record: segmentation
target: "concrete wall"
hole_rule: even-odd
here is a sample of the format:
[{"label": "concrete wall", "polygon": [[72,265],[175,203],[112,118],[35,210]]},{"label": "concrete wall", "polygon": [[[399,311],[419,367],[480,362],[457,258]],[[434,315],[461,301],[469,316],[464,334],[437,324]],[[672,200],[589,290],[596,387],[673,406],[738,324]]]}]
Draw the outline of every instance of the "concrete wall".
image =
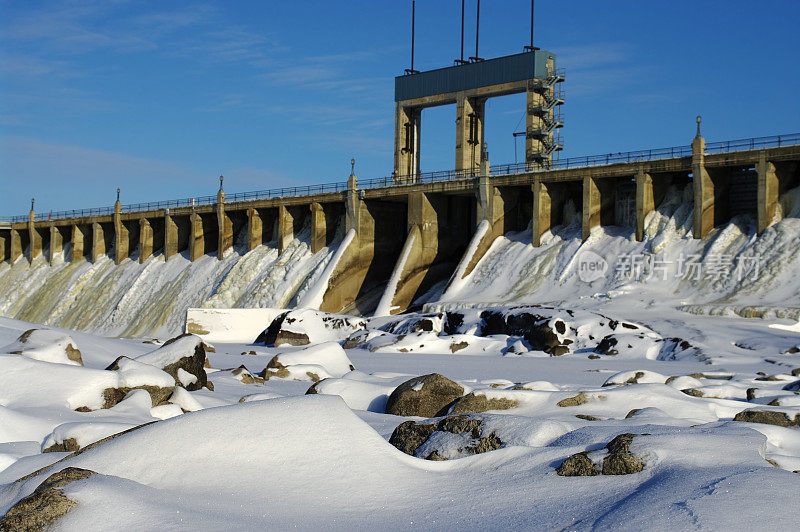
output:
[{"label": "concrete wall", "polygon": [[342,256],[331,278],[321,306],[322,310],[334,312],[342,311],[368,314],[375,308],[399,256],[407,235],[407,205],[402,196],[399,201],[390,199],[361,199],[356,190],[348,191],[345,208],[345,230],[355,232],[355,237]]},{"label": "concrete wall", "polygon": [[[340,228],[356,235],[337,263],[321,305],[324,310],[369,313],[383,296],[394,311],[406,309],[435,283],[448,279],[457,270],[461,276],[468,276],[498,236],[532,226],[532,245],[539,245],[543,234],[564,222],[568,203],[580,214],[585,239],[593,228],[604,225],[635,226],[637,239],[643,239],[647,216],[660,205],[671,186],[680,190],[691,184],[695,206],[695,237],[700,238],[738,214],[755,217],[761,233],[776,219],[782,195],[800,184],[800,146],[708,155],[702,137],[694,140],[692,156],[513,175],[421,183],[395,183],[393,187],[359,190],[353,175],[346,190],[303,197],[271,198],[228,204],[220,190],[215,204],[127,214],[117,205],[113,214],[61,220],[37,220],[33,212],[28,220],[0,226],[0,258],[10,262],[24,255],[31,260],[43,253],[49,262],[65,249],[73,261],[84,257],[95,260],[108,253],[118,264],[133,255],[142,261],[161,251],[166,258],[185,252],[193,261],[208,253],[221,258],[236,242],[250,250],[270,242],[282,252],[304,226],[309,228],[308,246],[314,253],[330,245]],[[385,289],[394,272],[399,282],[392,290]],[[478,104],[464,99],[461,117],[469,105]],[[409,251],[405,261],[399,261],[404,248]],[[470,256],[463,255],[471,239]]]},{"label": "concrete wall", "polygon": [[438,282],[446,280],[450,277],[472,234],[474,226],[475,199],[472,195],[436,194],[415,192],[408,195],[408,230],[403,254],[395,265],[391,277],[397,279],[397,284],[393,286],[389,285],[383,295],[392,313],[402,312],[410,308],[415,300]]}]

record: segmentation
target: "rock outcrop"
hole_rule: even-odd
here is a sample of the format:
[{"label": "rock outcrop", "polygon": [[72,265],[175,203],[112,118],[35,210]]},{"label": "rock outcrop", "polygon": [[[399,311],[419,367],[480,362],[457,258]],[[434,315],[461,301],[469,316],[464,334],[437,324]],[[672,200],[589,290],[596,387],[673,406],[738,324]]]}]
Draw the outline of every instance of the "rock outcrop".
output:
[{"label": "rock outcrop", "polygon": [[482,419],[463,415],[447,416],[435,423],[420,423],[412,421],[407,421],[396,427],[389,441],[395,447],[407,454],[429,460],[445,460],[483,453],[500,448],[503,443],[494,432],[484,435]]},{"label": "rock outcrop", "polygon": [[483,394],[478,394],[470,393],[456,400],[449,412],[450,414],[477,413],[485,412],[491,410],[505,410],[519,406],[518,401],[502,397],[492,397],[490,398]]},{"label": "rock outcrop", "polygon": [[636,434],[625,433],[614,437],[604,448],[608,452],[600,461],[601,451],[585,451],[572,455],[562,462],[556,469],[556,473],[561,476],[595,476],[600,474],[607,475],[623,475],[637,473],[644,469],[644,461],[630,452],[629,447]]},{"label": "rock outcrop", "polygon": [[543,351],[553,356],[559,356],[568,353],[571,340],[567,341],[563,336],[567,330],[566,324],[562,320],[553,319],[549,316],[539,315],[529,311],[518,311],[514,312],[494,310],[487,310],[481,313],[481,335],[486,336],[494,334],[503,334],[511,336],[521,336],[532,350]]},{"label": "rock outcrop", "polygon": [[333,314],[311,309],[296,309],[284,313],[275,318],[269,325],[267,329],[256,338],[255,343],[277,347],[284,345],[300,346],[330,341],[342,342],[355,332],[366,329],[368,320],[346,315]]},{"label": "rock outcrop", "polygon": [[435,417],[457,399],[463,396],[464,392],[463,387],[439,374],[434,373],[413,378],[403,383],[392,392],[388,399],[386,407],[386,413],[401,416]]},{"label": "rock outcrop", "polygon": [[107,371],[118,372],[119,384],[116,388],[106,388],[103,392],[104,402],[102,408],[106,409],[112,407],[124,399],[131,390],[141,389],[147,391],[151,398],[152,406],[158,406],[166,403],[175,388],[175,376],[150,364],[143,363],[138,359],[131,359],[122,355],[106,368]]},{"label": "rock outcrop", "polygon": [[72,509],[76,503],[65,496],[60,489],[73,482],[85,479],[97,473],[90,470],[73,467],[69,467],[51,475],[36,488],[33,493],[14,504],[0,520],[0,531],[4,532],[19,531],[38,531],[50,526]]},{"label": "rock outcrop", "polygon": [[273,357],[263,371],[259,373],[259,377],[267,380],[274,377],[281,378],[289,378],[295,380],[310,380],[317,382],[323,379],[333,377],[341,377],[355,369],[352,363],[341,346],[335,342],[327,342],[302,349],[279,354]]},{"label": "rock outcrop", "polygon": [[135,360],[161,369],[173,377],[175,384],[183,386],[187,391],[195,391],[207,386],[207,375],[204,368],[207,352],[212,352],[211,347],[204,343],[200,337],[189,334],[184,334],[167,341],[158,349],[135,358]]},{"label": "rock outcrop", "polygon": [[69,336],[58,331],[43,329],[29,329],[19,336],[15,342],[2,348],[0,352],[19,355],[45,362],[79,365],[83,365],[81,352],[76,346],[76,342]]},{"label": "rock outcrop", "polygon": [[766,410],[746,410],[736,414],[733,419],[735,421],[775,425],[783,427],[789,427],[800,426],[800,414],[796,415],[793,420],[785,412]]}]

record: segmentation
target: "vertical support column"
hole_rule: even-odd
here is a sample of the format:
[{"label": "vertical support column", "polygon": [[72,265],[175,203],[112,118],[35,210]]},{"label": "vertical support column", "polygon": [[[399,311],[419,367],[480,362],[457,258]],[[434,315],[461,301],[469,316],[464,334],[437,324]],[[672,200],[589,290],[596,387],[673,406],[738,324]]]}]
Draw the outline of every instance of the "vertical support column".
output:
[{"label": "vertical support column", "polygon": [[32,261],[41,254],[42,242],[41,236],[38,232],[35,226],[35,213],[33,209],[33,202],[32,207],[29,213],[29,216],[27,224],[27,229],[29,237],[29,260]]},{"label": "vertical support column", "polygon": [[95,222],[91,224],[92,238],[92,246],[91,259],[93,263],[96,263],[103,254],[104,256],[106,252],[105,245],[104,232],[101,224]]},{"label": "vertical support column", "polygon": [[694,224],[693,237],[699,239],[704,237],[714,228],[714,214],[715,204],[714,183],[704,165],[705,140],[700,134],[700,117],[698,117],[698,132],[692,143],[692,162],[694,205]]},{"label": "vertical support column", "polygon": [[759,154],[759,158],[756,168],[758,176],[757,191],[757,226],[759,235],[767,228],[774,218],[779,199],[779,182],[774,164],[766,160],[766,156],[764,150]]},{"label": "vertical support column", "polygon": [[257,209],[253,208],[247,210],[247,225],[248,251],[251,251],[261,245],[263,240],[263,223]]},{"label": "vertical support column", "polygon": [[635,178],[636,194],[635,198],[636,204],[636,240],[641,242],[644,237],[644,226],[646,216],[655,209],[655,203],[652,177],[640,166],[637,171]]},{"label": "vertical support column", "polygon": [[58,254],[62,253],[63,249],[63,238],[61,233],[57,227],[51,224],[49,228],[50,236],[49,255],[48,259],[51,265],[54,263],[55,259]]},{"label": "vertical support column", "polygon": [[395,143],[394,172],[397,180],[401,182],[413,182],[420,169],[420,158],[419,154],[421,123],[421,109],[403,106],[399,101],[396,105],[395,128]]},{"label": "vertical support column", "polygon": [[278,205],[278,250],[280,254],[287,248],[294,238],[294,220],[291,214],[285,205]]},{"label": "vertical support column", "polygon": [[602,212],[601,197],[600,191],[597,180],[589,176],[583,178],[583,190],[582,233],[582,240],[586,241],[590,235],[591,229],[601,225],[601,216]]},{"label": "vertical support column", "polygon": [[194,211],[189,218],[190,224],[189,247],[191,261],[195,261],[205,254],[204,236],[202,218]]},{"label": "vertical support column", "polygon": [[[408,219],[407,226],[409,230],[414,226],[419,227],[423,234],[433,238],[433,245],[436,246],[437,240],[436,235],[438,232],[438,219],[436,211],[431,202],[429,194],[422,192],[413,192],[408,195]],[[423,248],[431,247],[428,243],[423,242]]]},{"label": "vertical support column", "polygon": [[540,110],[544,108],[546,104],[546,100],[540,92],[536,92],[532,87],[528,87],[526,94],[526,124],[525,147],[525,155],[526,165],[528,170],[536,170],[542,168],[541,159],[544,149],[544,145],[538,137],[532,134],[533,132],[540,131],[544,128],[544,122]]},{"label": "vertical support column", "polygon": [[84,236],[83,232],[78,225],[72,225],[71,230],[71,260],[73,261],[81,259],[84,255]]},{"label": "vertical support column", "polygon": [[[497,230],[497,236],[504,233],[504,229],[502,223],[504,212],[504,205],[503,198],[498,189],[491,182],[490,178],[486,175],[482,175],[478,180],[476,223],[479,225],[481,221],[485,220],[489,222],[492,228]],[[500,226],[495,228],[498,222]]]},{"label": "vertical support column", "polygon": [[113,219],[115,243],[115,264],[119,265],[121,262],[129,257],[129,249],[130,245],[129,240],[129,232],[121,220],[121,204],[119,199],[115,202]]},{"label": "vertical support column", "polygon": [[5,252],[7,245],[7,243],[8,239],[0,233],[0,263],[4,262],[5,260]]},{"label": "vertical support column", "polygon": [[178,253],[178,230],[177,225],[172,218],[167,208],[165,212],[164,227],[165,234],[164,235],[164,254],[165,260],[166,260]]},{"label": "vertical support column", "polygon": [[358,195],[357,184],[357,178],[352,172],[348,179],[347,186],[347,190],[345,204],[345,229],[348,233],[351,229],[355,231],[357,238],[359,235],[359,211],[362,206],[362,202]]},{"label": "vertical support column", "polygon": [[325,247],[327,243],[326,240],[327,232],[325,215],[323,206],[319,203],[315,202],[310,205],[311,217],[312,217],[311,222],[312,233],[311,238],[311,249],[312,253],[316,253]]},{"label": "vertical support column", "polygon": [[222,260],[225,252],[233,246],[233,224],[231,220],[225,213],[225,193],[221,188],[217,195],[217,200],[216,211],[218,227],[218,260]]},{"label": "vertical support column", "polygon": [[152,226],[146,218],[139,218],[139,263],[142,264],[153,255],[153,242],[154,236]]},{"label": "vertical support column", "polygon": [[542,182],[540,177],[535,177],[532,185],[533,201],[532,228],[532,245],[538,248],[541,244],[541,236],[550,229],[552,216],[551,213],[552,206],[551,195],[547,184]]},{"label": "vertical support column", "polygon": [[457,99],[456,140],[456,154],[455,169],[470,172],[480,173],[481,153],[484,137],[485,99],[470,98],[460,93]]},{"label": "vertical support column", "polygon": [[10,260],[11,265],[22,255],[23,251],[21,245],[21,239],[18,230],[12,228],[10,232],[9,242]]}]

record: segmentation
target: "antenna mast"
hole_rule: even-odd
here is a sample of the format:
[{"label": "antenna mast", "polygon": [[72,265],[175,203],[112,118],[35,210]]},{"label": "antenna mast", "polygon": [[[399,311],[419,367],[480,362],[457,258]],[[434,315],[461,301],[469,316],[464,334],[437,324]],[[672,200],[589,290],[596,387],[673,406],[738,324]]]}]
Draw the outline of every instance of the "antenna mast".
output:
[{"label": "antenna mast", "polygon": [[530,46],[524,46],[524,51],[531,51],[539,50],[539,48],[534,46],[534,4],[535,0],[531,0],[531,12],[530,35]]},{"label": "antenna mast", "polygon": [[476,23],[476,34],[475,53],[475,57],[470,57],[469,60],[473,62],[483,61],[483,59],[479,57],[478,51],[479,37],[479,27],[480,5],[480,0],[477,0]]},{"label": "antenna mast", "polygon": [[407,75],[419,73],[420,72],[414,69],[414,55],[415,33],[415,0],[412,0],[412,24],[411,47],[411,69],[405,69],[405,74]]},{"label": "antenna mast", "polygon": [[460,59],[457,59],[453,62],[457,65],[466,64],[469,62],[464,60],[464,25],[465,17],[464,13],[465,7],[465,0],[462,0],[461,5],[461,48]]}]

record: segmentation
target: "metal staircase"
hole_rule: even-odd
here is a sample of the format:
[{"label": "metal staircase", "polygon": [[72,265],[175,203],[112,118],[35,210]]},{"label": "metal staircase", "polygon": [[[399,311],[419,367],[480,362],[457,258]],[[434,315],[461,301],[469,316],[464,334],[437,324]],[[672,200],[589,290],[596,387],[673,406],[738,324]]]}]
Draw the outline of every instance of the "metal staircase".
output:
[{"label": "metal staircase", "polygon": [[526,157],[526,163],[533,167],[546,169],[551,167],[554,153],[560,152],[563,148],[563,143],[557,131],[564,126],[561,107],[564,103],[564,93],[562,84],[565,79],[563,71],[557,71],[546,78],[530,80],[528,91],[538,95],[535,102],[527,108],[528,115],[535,116],[538,120],[528,121],[535,124],[525,130],[526,145],[532,142],[537,149],[527,150]]}]

